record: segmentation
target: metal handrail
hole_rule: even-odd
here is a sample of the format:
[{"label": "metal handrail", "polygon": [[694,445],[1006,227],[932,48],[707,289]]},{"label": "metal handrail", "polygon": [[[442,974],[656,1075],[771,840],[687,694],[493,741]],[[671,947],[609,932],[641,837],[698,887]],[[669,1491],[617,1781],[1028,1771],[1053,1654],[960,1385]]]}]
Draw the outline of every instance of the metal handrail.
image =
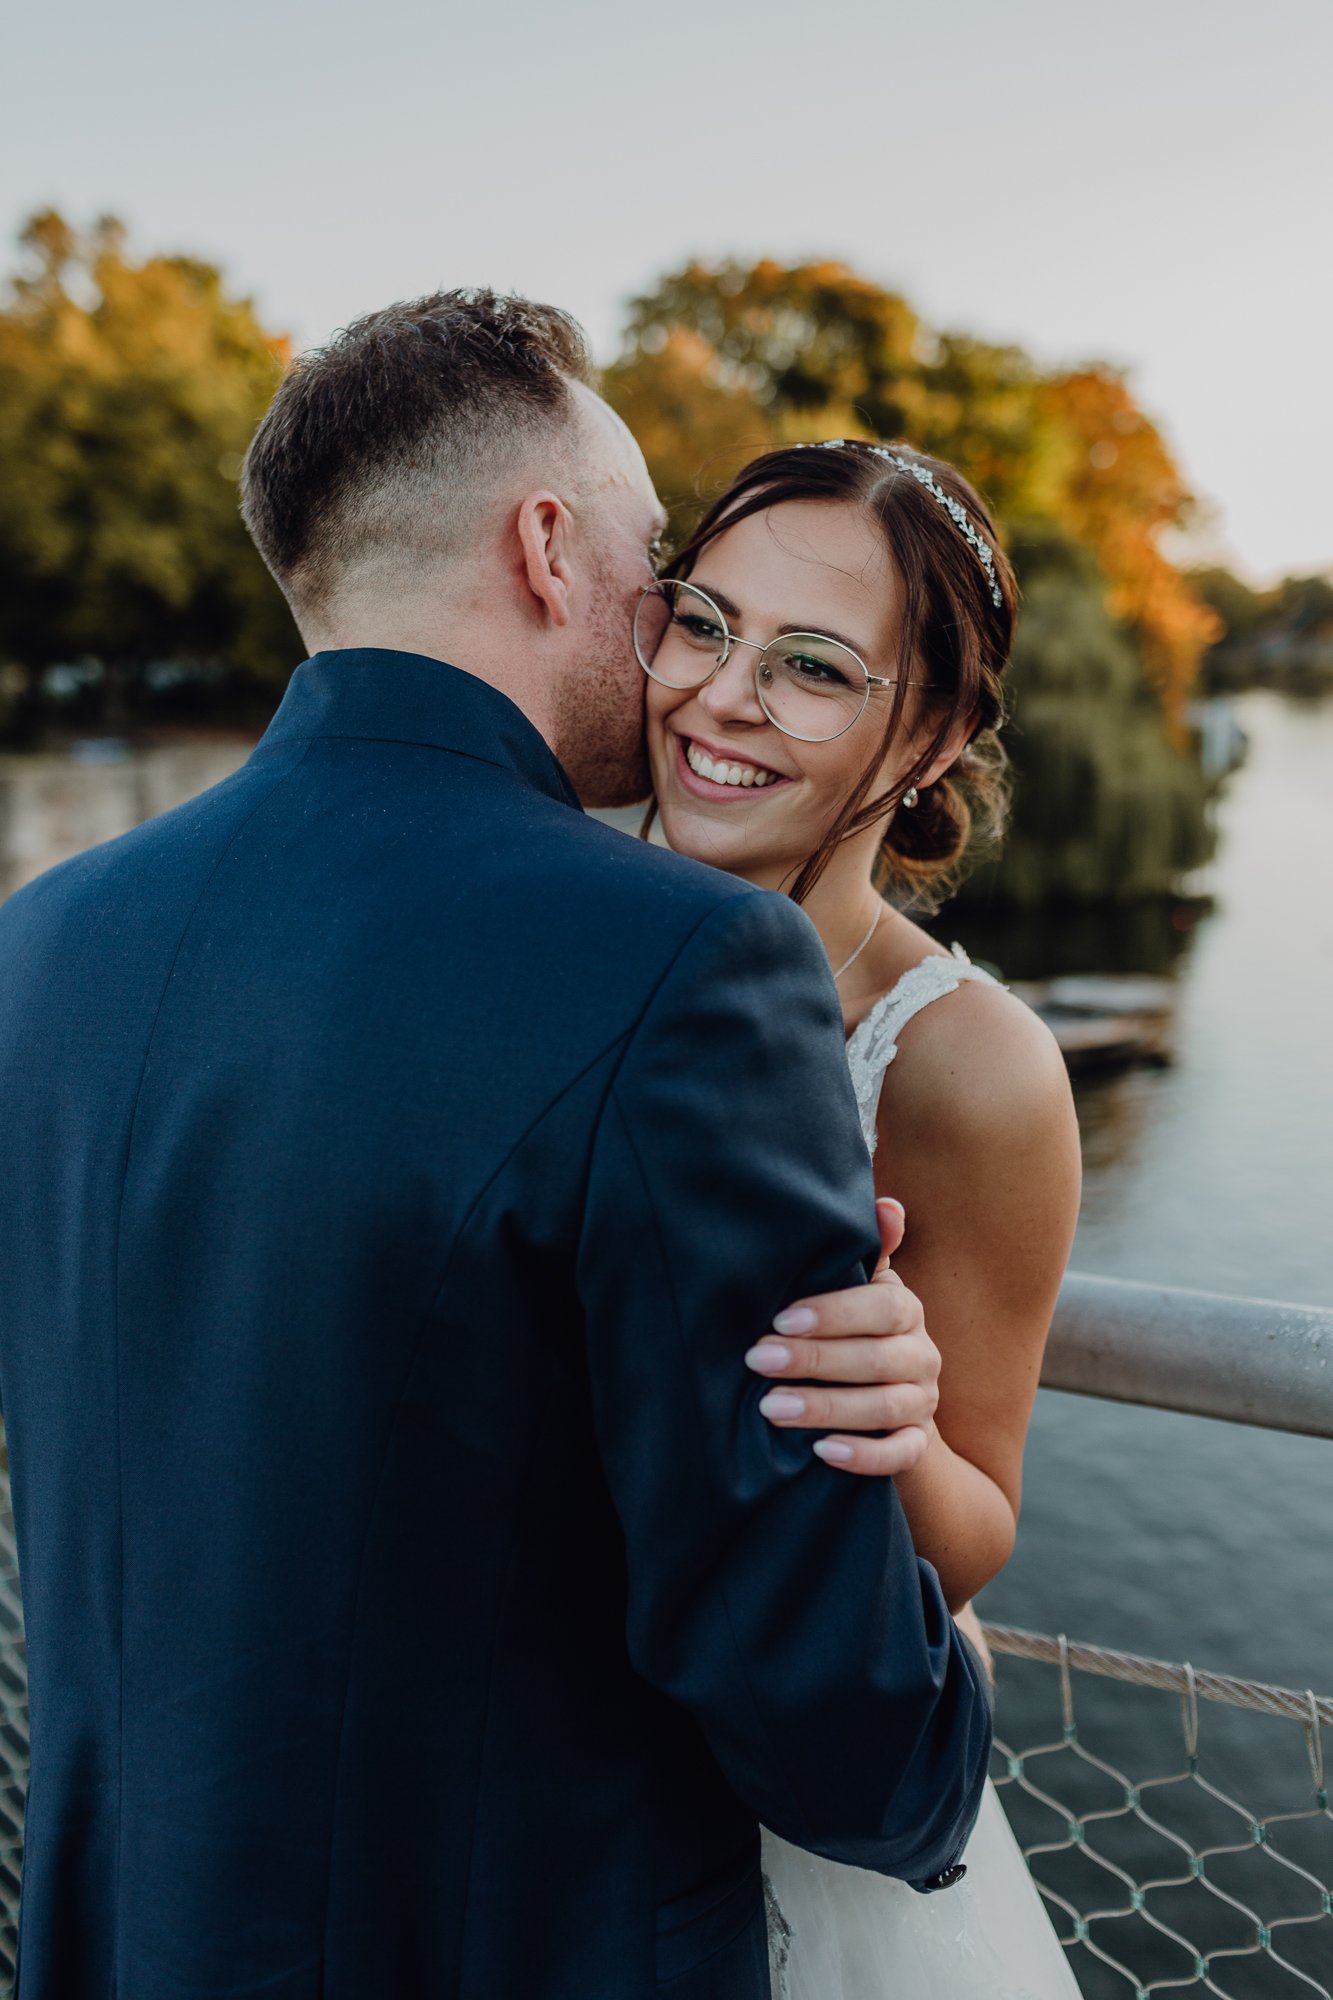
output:
[{"label": "metal handrail", "polygon": [[1042,1387],[1305,1435],[1333,1438],[1333,1310],[1117,1280],[1070,1272],[1062,1287],[1041,1376]]}]

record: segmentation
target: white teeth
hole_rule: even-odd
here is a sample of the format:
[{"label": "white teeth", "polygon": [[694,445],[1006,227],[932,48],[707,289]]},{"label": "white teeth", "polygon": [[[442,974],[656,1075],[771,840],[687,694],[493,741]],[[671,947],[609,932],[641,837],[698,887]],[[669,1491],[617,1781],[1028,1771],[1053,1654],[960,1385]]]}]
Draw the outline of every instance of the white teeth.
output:
[{"label": "white teeth", "polygon": [[697,775],[722,785],[762,788],[775,780],[776,774],[750,766],[713,760],[710,755],[691,741],[685,748],[686,761]]}]

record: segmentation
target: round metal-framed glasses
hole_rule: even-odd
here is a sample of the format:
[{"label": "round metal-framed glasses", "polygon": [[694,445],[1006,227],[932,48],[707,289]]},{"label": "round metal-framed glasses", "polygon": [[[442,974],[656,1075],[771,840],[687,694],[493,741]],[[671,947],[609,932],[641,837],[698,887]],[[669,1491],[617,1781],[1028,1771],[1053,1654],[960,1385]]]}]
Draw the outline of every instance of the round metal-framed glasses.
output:
[{"label": "round metal-framed glasses", "polygon": [[895,686],[894,679],[871,674],[858,654],[844,643],[817,632],[787,632],[764,644],[733,634],[720,607],[704,590],[687,582],[662,578],[642,588],[633,617],[634,652],[645,673],[660,684],[682,690],[702,688],[726,665],[738,645],[755,651],[754,676],[756,696],[767,718],[785,735],[810,743],[834,740],[851,728],[866,710],[872,689]]}]

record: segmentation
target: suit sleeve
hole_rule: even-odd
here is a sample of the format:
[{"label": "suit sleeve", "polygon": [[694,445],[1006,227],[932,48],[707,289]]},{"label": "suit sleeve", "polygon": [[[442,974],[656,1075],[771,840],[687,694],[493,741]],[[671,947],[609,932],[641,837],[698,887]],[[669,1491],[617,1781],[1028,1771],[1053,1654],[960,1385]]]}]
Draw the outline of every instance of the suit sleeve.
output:
[{"label": "suit sleeve", "polygon": [[871,1172],[855,1109],[835,992],[813,927],[789,901],[756,892],[715,909],[681,950],[628,1042],[602,1106],[592,1157],[580,1266],[599,1447],[627,1543],[629,1646],[637,1671],[695,1716],[729,1782],[767,1827],[800,1847],[922,1885],[956,1863],[979,1808],[990,1748],[990,1705],[983,1675],[952,1624],[932,1567],[917,1558],[893,1483],[838,1474],[812,1455],[812,1434],[775,1431],[756,1410],[767,1387],[744,1366],[743,1353],[792,1299],[863,1282],[878,1252]]}]

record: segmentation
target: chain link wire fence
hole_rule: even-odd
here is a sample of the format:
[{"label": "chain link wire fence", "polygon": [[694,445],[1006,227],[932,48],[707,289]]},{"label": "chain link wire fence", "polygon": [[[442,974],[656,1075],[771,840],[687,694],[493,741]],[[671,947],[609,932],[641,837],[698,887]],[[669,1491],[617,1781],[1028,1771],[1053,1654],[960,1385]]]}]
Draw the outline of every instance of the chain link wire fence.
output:
[{"label": "chain link wire fence", "polygon": [[[999,1697],[993,1780],[1087,2000],[1142,2000],[1151,1993],[1209,1993],[1224,2000],[1333,1999],[1333,1820],[1325,1777],[1321,1730],[1333,1720],[1333,1699],[988,1624],[985,1633],[997,1658]],[[1006,1696],[1041,1726],[1035,1740],[1020,1748],[1004,1739]],[[1132,1771],[1096,1753],[1098,1742],[1133,1748]]]}]

